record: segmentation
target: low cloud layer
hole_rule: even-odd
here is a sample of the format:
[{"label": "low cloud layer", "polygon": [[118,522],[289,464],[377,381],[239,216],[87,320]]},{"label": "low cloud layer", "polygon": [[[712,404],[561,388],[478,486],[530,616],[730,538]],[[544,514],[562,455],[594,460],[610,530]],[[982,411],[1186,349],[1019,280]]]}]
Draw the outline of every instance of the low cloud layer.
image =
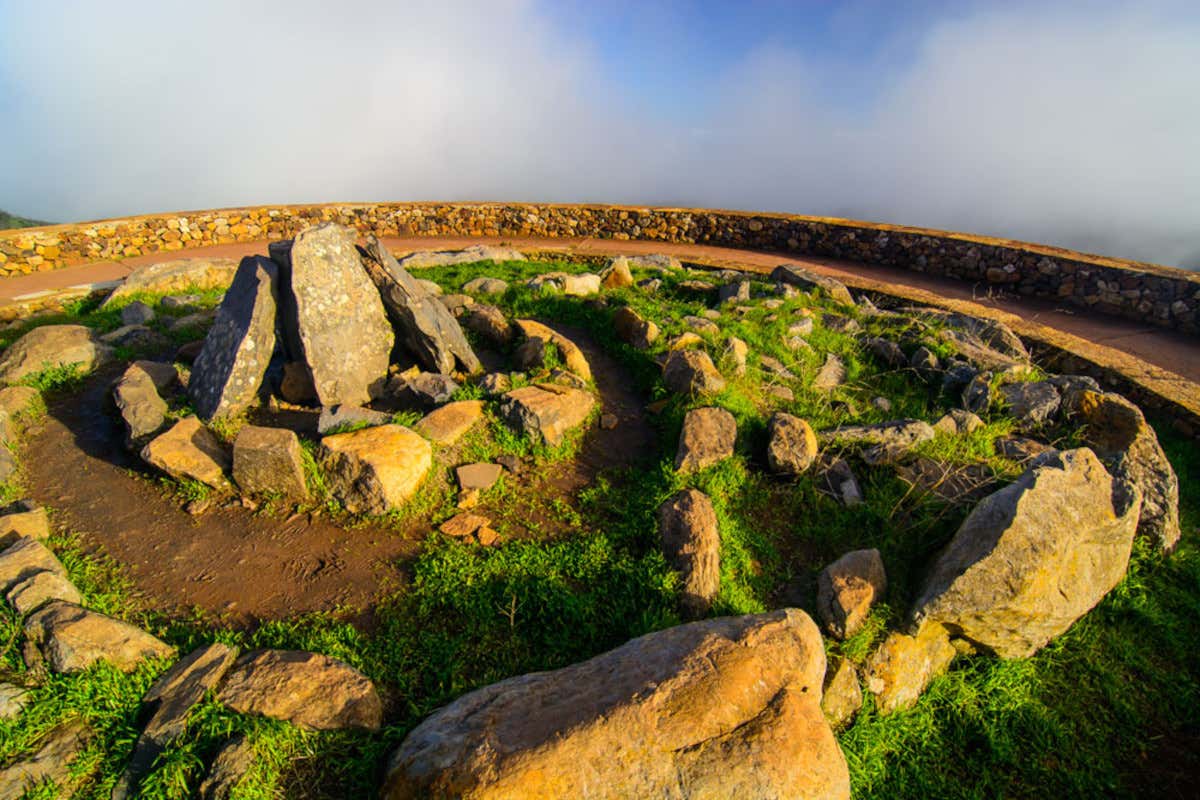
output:
[{"label": "low cloud layer", "polygon": [[840,97],[835,72],[806,53],[779,42],[743,54],[712,87],[702,108],[651,113],[606,71],[602,43],[554,25],[536,4],[518,1],[432,4],[291,2],[271,10],[258,3],[152,4],[127,3],[21,4],[0,0],[0,106],[5,110],[0,151],[0,209],[57,220],[258,203],[345,200],[497,199],[699,205],[845,216],[1014,237],[1169,264],[1200,266],[1200,17],[1182,5],[1150,9],[1086,4],[1049,10],[1012,4],[925,25],[912,58],[879,74],[867,97]]}]

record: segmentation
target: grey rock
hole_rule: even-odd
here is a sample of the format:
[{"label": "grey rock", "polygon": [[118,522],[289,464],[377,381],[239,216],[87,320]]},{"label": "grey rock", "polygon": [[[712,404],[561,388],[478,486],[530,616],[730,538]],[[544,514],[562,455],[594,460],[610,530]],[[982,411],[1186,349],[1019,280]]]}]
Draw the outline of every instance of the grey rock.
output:
[{"label": "grey rock", "polygon": [[919,346],[913,352],[909,360],[909,365],[924,377],[929,377],[939,368],[940,364],[939,360],[935,354],[928,348],[924,346]]},{"label": "grey rock", "polygon": [[89,372],[111,358],[111,349],[98,341],[90,329],[81,325],[45,325],[33,329],[16,340],[0,356],[0,383],[12,384],[48,368],[66,367],[76,365],[83,372]]},{"label": "grey rock", "polygon": [[448,266],[489,261],[495,262],[514,261],[526,261],[526,257],[520,251],[510,248],[476,245],[461,250],[425,251],[415,252],[405,257],[398,262],[401,267],[407,270],[441,266]]},{"label": "grey rock", "polygon": [[909,365],[909,359],[905,355],[902,349],[896,343],[884,338],[872,338],[867,340],[867,348],[875,357],[888,366],[895,368],[901,368]]},{"label": "grey rock", "polygon": [[854,665],[849,659],[843,658],[835,671],[828,672],[821,703],[821,707],[832,728],[839,729],[850,722],[863,704],[863,696],[857,671]]},{"label": "grey rock", "polygon": [[836,458],[822,471],[817,485],[820,490],[832,497],[843,505],[849,507],[861,504],[864,499],[861,487],[849,465],[844,459]]},{"label": "grey rock", "polygon": [[441,286],[437,283],[431,280],[423,279],[416,279],[417,284],[428,294],[434,297],[441,296],[443,293]]},{"label": "grey rock", "polygon": [[623,341],[638,349],[647,349],[656,341],[660,334],[659,327],[653,322],[645,319],[633,309],[624,305],[613,314],[613,324],[616,335]]},{"label": "grey rock", "polygon": [[34,573],[11,588],[6,594],[6,598],[20,616],[24,616],[32,612],[50,600],[60,600],[70,603],[79,604],[83,603],[82,597],[74,585],[62,574],[52,571],[42,571]]},{"label": "grey rock", "polygon": [[29,700],[29,691],[24,687],[0,681],[0,720],[11,720],[17,718],[28,704]]},{"label": "grey rock", "polygon": [[105,301],[102,307],[106,308],[131,295],[140,293],[153,294],[177,294],[190,289],[206,290],[224,288],[231,284],[238,262],[228,258],[188,258],[170,260],[140,267],[126,277]]},{"label": "grey rock", "polygon": [[1050,446],[1031,438],[1016,436],[1005,436],[997,438],[994,442],[994,448],[998,455],[1021,463],[1030,462],[1042,455],[1054,451]]},{"label": "grey rock", "polygon": [[[163,309],[172,310],[176,310],[185,309],[197,306],[201,301],[201,296],[196,294],[182,294],[178,295],[168,295],[161,298],[159,304]],[[235,271],[231,269],[229,282],[231,282]]]},{"label": "grey rock", "polygon": [[577,389],[546,384],[538,384],[513,390],[502,397],[499,411],[502,419],[511,427],[523,435],[553,447],[561,443],[569,432],[577,428],[586,421],[595,406],[596,401],[591,393]]},{"label": "grey rock", "polygon": [[838,333],[855,333],[861,329],[859,323],[853,318],[838,314],[827,313],[822,315],[822,325],[829,330]]},{"label": "grey rock", "polygon": [[813,380],[812,386],[813,390],[827,393],[844,384],[847,375],[845,366],[839,357],[832,353],[828,353],[824,363],[817,373]]},{"label": "grey rock", "polygon": [[113,389],[113,399],[125,425],[127,446],[137,450],[166,425],[168,406],[160,395],[154,378],[144,367],[142,362],[136,362],[128,367]]},{"label": "grey rock", "polygon": [[719,589],[720,569],[720,539],[716,514],[710,499],[697,489],[686,489],[669,498],[659,509],[659,531],[665,556],[672,568],[681,573],[683,585],[681,602],[686,612],[697,617],[708,610]]},{"label": "grey rock", "polygon": [[1051,421],[1057,413],[1061,403],[1060,394],[1053,384],[1047,381],[1019,382],[1002,385],[999,390],[1000,395],[1007,404],[1012,415],[1025,425],[1039,426],[1044,425]]},{"label": "grey rock", "polygon": [[779,360],[769,356],[763,355],[759,357],[759,363],[763,371],[780,378],[791,380],[796,380],[796,375],[792,372]]},{"label": "grey rock", "polygon": [[548,342],[540,337],[531,337],[522,342],[513,352],[512,359],[513,366],[516,370],[524,372],[534,372],[541,369],[545,362]]},{"label": "grey rock", "polygon": [[816,290],[836,301],[848,305],[853,305],[853,298],[844,284],[832,278],[814,272],[798,264],[781,264],[771,274],[771,279],[779,283],[792,285],[806,291]]},{"label": "grey rock", "polygon": [[963,390],[961,400],[963,409],[977,414],[986,413],[990,407],[992,399],[992,389],[991,384],[992,376],[991,372],[980,372],[973,377]]},{"label": "grey rock", "polygon": [[683,324],[698,334],[716,336],[720,334],[720,328],[712,321],[701,317],[689,315],[682,318]]},{"label": "grey rock", "polygon": [[392,421],[391,416],[385,413],[357,406],[343,404],[333,407],[322,407],[318,422],[318,434],[323,435],[334,432],[338,428],[361,427],[369,427],[387,424]]},{"label": "grey rock", "polygon": [[984,423],[982,419],[975,414],[964,409],[952,409],[933,425],[935,432],[951,435],[967,435],[982,427]]},{"label": "grey rock", "polygon": [[393,393],[403,404],[424,409],[430,409],[450,401],[460,385],[447,375],[435,373],[421,372],[414,376],[396,381],[392,387]]},{"label": "grey rock", "polygon": [[742,280],[722,285],[718,290],[718,303],[723,304],[734,302],[749,302],[751,295],[751,285],[749,280]]},{"label": "grey rock", "polygon": [[136,301],[124,307],[121,311],[121,320],[123,325],[145,325],[154,320],[156,315],[152,307],[141,301]]},{"label": "grey rock", "polygon": [[471,307],[464,317],[464,323],[467,329],[472,331],[489,343],[500,348],[507,347],[512,341],[515,335],[512,324],[499,309],[493,306],[484,304],[478,304]]},{"label": "grey rock", "polygon": [[239,734],[224,744],[217,753],[198,791],[199,800],[233,800],[236,792],[243,779],[255,762],[255,747],[244,734]]},{"label": "grey rock", "polygon": [[663,371],[664,383],[671,391],[682,394],[710,394],[722,391],[725,387],[725,381],[707,354],[696,350],[675,350],[668,355]]},{"label": "grey rock", "polygon": [[83,720],[72,720],[59,725],[42,738],[40,746],[31,757],[13,764],[0,772],[0,797],[14,799],[24,797],[28,791],[47,782],[56,784],[60,790],[67,793],[60,796],[69,796],[72,787],[71,767],[78,754],[83,751],[92,738],[92,732]]},{"label": "grey rock", "polygon": [[496,396],[502,394],[511,390],[512,384],[510,377],[504,373],[489,373],[482,378],[479,384],[484,393],[489,396]]}]

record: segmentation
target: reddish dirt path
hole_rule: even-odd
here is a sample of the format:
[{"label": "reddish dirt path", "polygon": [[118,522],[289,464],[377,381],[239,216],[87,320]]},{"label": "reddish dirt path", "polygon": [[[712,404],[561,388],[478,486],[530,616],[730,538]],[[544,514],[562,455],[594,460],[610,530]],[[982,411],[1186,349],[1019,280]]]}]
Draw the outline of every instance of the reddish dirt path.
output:
[{"label": "reddish dirt path", "polygon": [[[838,260],[698,245],[583,238],[560,239],[463,237],[445,238],[411,237],[384,239],[388,247],[396,251],[459,248],[475,244],[509,244],[517,247],[572,250],[579,253],[601,255],[667,253],[713,265],[766,271],[785,261],[800,262],[818,271],[844,279],[864,279],[933,292],[944,297],[976,302],[1129,354],[1195,382],[1200,382],[1200,350],[1196,338],[1108,315],[1091,314],[1049,301],[996,292],[994,287],[923,274],[896,267],[885,267]],[[121,277],[141,265],[185,257],[239,257],[250,254],[266,254],[267,241],[224,245],[141,256],[117,262],[100,262],[32,275],[0,279],[0,304],[20,295]]]}]

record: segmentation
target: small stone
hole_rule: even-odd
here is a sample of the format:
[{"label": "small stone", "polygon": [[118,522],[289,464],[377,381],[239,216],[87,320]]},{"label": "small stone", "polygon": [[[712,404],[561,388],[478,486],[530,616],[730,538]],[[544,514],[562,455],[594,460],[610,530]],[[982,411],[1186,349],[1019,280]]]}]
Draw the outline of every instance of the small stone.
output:
[{"label": "small stone", "polygon": [[771,385],[764,388],[767,395],[783,402],[793,402],[795,399],[795,394],[791,389],[785,386],[775,385]]},{"label": "small stone", "polygon": [[988,372],[983,372],[975,375],[963,390],[962,397],[962,405],[964,409],[973,413],[984,413],[990,408],[992,395],[991,382],[992,375]]},{"label": "small stone", "polygon": [[846,507],[856,506],[863,502],[863,492],[848,463],[844,459],[838,458],[833,460],[823,472],[817,487],[833,497]]},{"label": "small stone", "polygon": [[156,315],[154,310],[148,305],[140,301],[136,301],[124,307],[121,311],[121,320],[123,325],[145,325],[154,320]]},{"label": "small stone", "polygon": [[867,339],[867,348],[873,356],[888,366],[895,368],[901,368],[909,365],[909,359],[895,342],[881,338]]},{"label": "small stone", "polygon": [[482,378],[479,384],[484,393],[490,397],[492,397],[502,394],[511,390],[512,386],[512,382],[508,374],[502,373],[489,373]]},{"label": "small stone", "polygon": [[912,707],[930,682],[945,671],[957,653],[950,643],[946,632],[938,626],[929,626],[917,637],[895,632],[890,634],[868,661],[866,672],[866,686],[875,696],[876,708],[884,715]]},{"label": "small stone", "polygon": [[745,341],[737,337],[729,337],[726,341],[724,354],[732,366],[732,373],[739,376],[745,375],[749,348]]},{"label": "small stone", "polygon": [[[201,301],[201,296],[194,294],[185,294],[181,295],[168,295],[161,298],[159,304],[163,309],[176,310],[197,306]],[[230,283],[232,280],[232,274],[231,272]]]},{"label": "small stone", "polygon": [[439,528],[440,532],[449,537],[460,540],[467,540],[473,537],[479,530],[490,526],[491,520],[485,516],[469,513],[460,513],[441,524]]},{"label": "small stone", "polygon": [[822,317],[822,325],[829,330],[839,333],[854,333],[862,329],[857,321],[852,318],[837,314],[826,313]]},{"label": "small stone", "polygon": [[705,343],[703,339],[699,334],[689,331],[674,337],[668,341],[667,346],[668,350],[681,350],[695,348],[703,348]]},{"label": "small stone", "polygon": [[24,536],[41,542],[50,535],[49,519],[46,510],[27,501],[23,501],[16,504],[0,516],[0,549],[7,548]]},{"label": "small stone", "polygon": [[862,626],[872,607],[885,596],[887,585],[886,574],[880,553],[875,549],[865,549],[847,553],[824,569],[818,578],[817,610],[825,629],[836,639],[843,640],[853,636]]},{"label": "small stone", "polygon": [[697,316],[685,316],[682,320],[683,324],[695,332],[699,334],[711,336],[716,336],[720,334],[720,328],[713,321]]},{"label": "small stone", "polygon": [[919,346],[913,353],[909,360],[909,365],[921,375],[927,377],[932,375],[939,367],[939,361],[937,357],[931,350],[924,346]]},{"label": "small stone", "polygon": [[1022,464],[1033,460],[1046,453],[1051,452],[1053,448],[1036,440],[1025,437],[1015,436],[998,437],[994,442],[996,454]]},{"label": "small stone", "polygon": [[513,327],[501,310],[491,305],[479,304],[471,308],[464,318],[464,326],[478,335],[487,342],[497,347],[503,348],[508,346],[514,338],[514,332]]},{"label": "small stone", "polygon": [[394,383],[389,385],[389,389],[402,404],[426,409],[430,409],[448,402],[452,399],[454,393],[458,391],[459,386],[450,376],[437,373],[421,372],[406,379],[400,378],[394,379]]},{"label": "small stone", "polygon": [[543,367],[545,361],[547,341],[541,338],[536,337],[525,340],[513,352],[512,361],[513,367],[517,370],[527,372],[535,372]]},{"label": "small stone", "polygon": [[1044,425],[1051,421],[1058,411],[1062,398],[1054,385],[1047,381],[1037,382],[1022,382],[1007,384],[1000,387],[999,391],[1011,414],[1024,424],[1036,426]]},{"label": "small stone", "polygon": [[815,433],[807,421],[783,412],[775,412],[768,422],[767,462],[773,472],[789,475],[800,475],[809,468],[818,455],[818,443]]},{"label": "small stone", "polygon": [[660,333],[658,326],[654,323],[643,318],[632,308],[626,306],[617,310],[613,317],[614,330],[621,340],[638,349],[647,349],[656,341]]},{"label": "small stone", "polygon": [[[41,738],[40,748],[33,755],[0,771],[0,797],[15,799],[30,796],[26,793],[48,783],[55,785],[61,791],[54,796],[62,797],[71,796],[74,783],[71,768],[77,756],[85,749],[93,735],[86,722],[76,719],[59,725]],[[52,796],[38,792],[42,796]]]},{"label": "small stone", "polygon": [[470,280],[461,287],[463,291],[470,294],[476,294],[497,295],[502,294],[509,288],[506,282],[499,279],[487,277],[481,277]]},{"label": "small stone", "polygon": [[750,300],[750,281],[739,281],[732,283],[726,284],[718,288],[718,303],[723,305],[727,303],[736,302],[745,302]]},{"label": "small stone", "polygon": [[474,490],[485,491],[491,488],[500,477],[502,470],[501,465],[490,463],[475,463],[457,467],[455,471],[460,488],[466,491]]},{"label": "small stone", "polygon": [[977,415],[963,409],[953,409],[936,422],[933,427],[936,432],[948,435],[967,435],[983,427],[984,423]]},{"label": "small stone", "polygon": [[848,305],[853,305],[853,298],[844,284],[832,278],[814,272],[802,266],[795,264],[782,264],[771,273],[771,279],[782,284],[789,284],[806,291],[811,290],[816,290],[838,302]]},{"label": "small stone", "polygon": [[609,413],[605,413],[601,415],[600,423],[600,427],[605,430],[613,430],[618,426],[619,422],[618,418],[616,415]]},{"label": "small stone", "polygon": [[791,336],[807,337],[812,334],[814,327],[814,321],[809,317],[802,317],[797,320],[788,326],[787,333]]},{"label": "small stone", "polygon": [[828,393],[845,382],[847,373],[844,365],[840,358],[829,352],[824,363],[813,380],[812,387],[815,391]]},{"label": "small stone", "polygon": [[253,765],[255,757],[253,745],[245,735],[240,734],[222,746],[216,755],[199,789],[199,800],[233,800],[235,793],[245,776]]},{"label": "small stone", "polygon": [[882,412],[887,413],[891,412],[892,408],[892,403],[887,397],[878,396],[871,399],[871,406]]},{"label": "small stone", "polygon": [[668,389],[680,394],[707,394],[721,392],[725,387],[725,382],[708,355],[702,351],[690,350],[679,350],[670,352],[663,370],[663,379]]},{"label": "small stone", "polygon": [[358,406],[343,404],[332,407],[322,407],[318,422],[318,434],[324,435],[340,429],[370,427],[391,423],[391,415]]},{"label": "small stone", "polygon": [[27,377],[47,369],[76,365],[81,372],[89,372],[111,358],[111,349],[100,343],[90,329],[81,325],[43,325],[29,331],[6,348],[0,358],[0,383],[14,384]]}]

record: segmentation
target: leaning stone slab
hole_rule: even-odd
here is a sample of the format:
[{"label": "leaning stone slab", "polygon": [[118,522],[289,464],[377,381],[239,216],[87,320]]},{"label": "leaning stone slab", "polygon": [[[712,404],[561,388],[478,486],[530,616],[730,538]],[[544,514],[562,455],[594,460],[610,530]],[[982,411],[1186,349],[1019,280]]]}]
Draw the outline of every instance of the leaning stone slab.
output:
[{"label": "leaning stone slab", "polygon": [[242,260],[232,285],[222,301],[201,351],[194,363],[187,390],[199,416],[205,420],[235,414],[250,406],[256,399],[276,344],[276,314],[278,294],[278,268],[270,259],[260,256],[248,256]]},{"label": "leaning stone slab", "polygon": [[685,472],[698,471],[717,463],[733,455],[737,432],[736,421],[731,413],[721,408],[707,407],[690,410],[685,417],[675,460],[675,470]]},{"label": "leaning stone slab", "polygon": [[101,306],[107,308],[136,293],[161,294],[177,294],[194,289],[207,290],[227,287],[232,283],[238,264],[233,259],[223,258],[210,259],[192,258],[167,261],[140,267],[124,279],[123,283],[114,290]]},{"label": "leaning stone slab", "polygon": [[853,306],[853,298],[845,285],[834,279],[812,271],[796,264],[784,264],[775,268],[771,274],[771,279],[777,282],[798,287],[805,290],[816,290],[838,302]]},{"label": "leaning stone slab", "polygon": [[23,386],[8,386],[0,389],[0,411],[7,413],[11,418],[17,418],[29,413],[41,398],[39,391],[33,387]]},{"label": "leaning stone slab", "polygon": [[5,597],[19,615],[25,616],[51,600],[59,600],[79,605],[84,601],[78,590],[64,575],[50,571],[41,571],[33,574],[11,588]]},{"label": "leaning stone slab", "polygon": [[320,457],[332,492],[351,513],[379,515],[400,507],[414,495],[432,466],[432,448],[429,442],[413,431],[400,425],[389,424],[325,437],[321,440]]},{"label": "leaning stone slab", "polygon": [[357,406],[343,404],[335,407],[323,407],[319,415],[317,428],[320,435],[331,433],[340,428],[359,427],[370,427],[389,423],[392,418],[389,414]]},{"label": "leaning stone slab", "polygon": [[239,734],[225,743],[217,753],[198,791],[199,800],[232,800],[243,779],[254,764],[255,750],[252,742],[243,734]]},{"label": "leaning stone slab", "polygon": [[83,325],[48,325],[37,327],[20,337],[0,355],[0,383],[11,384],[49,368],[77,366],[82,372],[89,372],[111,358],[112,350],[98,341],[91,330]]},{"label": "leaning stone slab", "polygon": [[376,730],[382,725],[382,701],[373,683],[363,674],[341,661],[311,652],[278,650],[256,650],[242,656],[230,671],[217,699],[236,711],[284,720],[306,728],[321,730],[353,728]]},{"label": "leaning stone slab", "polygon": [[812,384],[813,390],[828,393],[845,383],[847,376],[847,371],[841,359],[833,353],[827,353],[825,361],[814,377]]},{"label": "leaning stone slab", "polygon": [[215,688],[233,663],[237,654],[235,649],[221,643],[214,643],[197,649],[176,663],[153,684],[142,700],[144,708],[152,711],[136,743],[130,761],[111,793],[112,800],[124,800],[129,797],[135,797],[139,782],[170,743],[184,733],[189,712],[204,696],[206,692]]},{"label": "leaning stone slab", "polygon": [[586,421],[595,405],[595,399],[591,393],[578,389],[548,384],[521,387],[506,394],[501,399],[499,412],[503,420],[520,433],[553,447],[561,443],[568,433]]},{"label": "leaning stone slab", "polygon": [[720,537],[716,513],[709,497],[696,489],[686,489],[669,498],[658,510],[659,532],[666,561],[682,576],[682,605],[691,616],[700,616],[709,609],[719,590],[720,568]]},{"label": "leaning stone slab", "polygon": [[302,450],[297,436],[292,430],[246,425],[238,432],[233,449],[233,478],[242,492],[248,494],[279,494],[288,499],[303,500],[309,496],[303,465]]},{"label": "leaning stone slab", "polygon": [[436,444],[445,445],[452,445],[483,418],[483,401],[471,400],[448,403],[428,414],[414,425],[414,430]]},{"label": "leaning stone slab", "polygon": [[141,451],[141,459],[177,480],[194,480],[220,490],[227,490],[231,488],[225,474],[230,464],[229,456],[223,445],[212,432],[205,428],[196,416],[188,416],[147,444]]},{"label": "leaning stone slab", "polygon": [[36,573],[47,572],[66,578],[68,572],[52,551],[39,541],[32,538],[20,538],[0,553],[0,591],[7,592]]},{"label": "leaning stone slab", "polygon": [[159,393],[154,378],[138,362],[129,366],[113,388],[113,401],[126,427],[126,441],[128,446],[138,448],[144,445],[148,439],[158,433],[166,423],[168,405]]},{"label": "leaning stone slab", "polygon": [[516,320],[515,324],[522,336],[528,339],[539,338],[552,343],[557,347],[561,354],[565,365],[570,371],[587,381],[592,381],[592,375],[589,364],[579,347],[566,336],[539,322],[532,320]]},{"label": "leaning stone slab", "polygon": [[39,749],[30,758],[16,763],[0,772],[0,797],[16,799],[27,796],[28,791],[48,782],[55,784],[64,794],[59,796],[69,796],[71,785],[71,766],[76,757],[86,746],[92,737],[91,730],[83,720],[74,720],[58,726],[42,739]]},{"label": "leaning stone slab", "polygon": [[302,360],[309,368],[318,400],[325,406],[346,403],[360,405],[366,403],[385,378],[394,338],[377,289],[365,271],[351,230],[328,222],[305,230],[295,240],[288,254],[283,248],[272,249],[272,257],[281,267],[283,318],[289,349],[298,348],[299,352],[289,353],[297,360]]},{"label": "leaning stone slab", "polygon": [[130,672],[147,659],[172,657],[174,649],[150,634],[129,624],[78,606],[60,601],[52,601],[25,619],[24,632],[30,642],[39,647],[43,656],[53,671],[61,673],[71,673],[83,671],[99,661],[106,661],[125,672]]},{"label": "leaning stone slab", "polygon": [[819,707],[825,660],[818,629],[802,611],[787,609],[759,615],[705,620],[648,634],[585,662],[554,671],[522,675],[473,691],[433,714],[413,730],[388,761],[382,797],[386,800],[454,796],[486,800],[523,797],[653,798],[849,798],[847,765]]},{"label": "leaning stone slab", "polygon": [[1008,659],[1028,657],[1063,632],[1104,597],[1125,575],[1142,500],[1137,488],[1113,478],[1090,449],[1082,448],[1046,455],[1014,483],[985,498],[964,521],[945,550],[937,557],[913,607],[914,627],[940,626],[978,647]]}]

